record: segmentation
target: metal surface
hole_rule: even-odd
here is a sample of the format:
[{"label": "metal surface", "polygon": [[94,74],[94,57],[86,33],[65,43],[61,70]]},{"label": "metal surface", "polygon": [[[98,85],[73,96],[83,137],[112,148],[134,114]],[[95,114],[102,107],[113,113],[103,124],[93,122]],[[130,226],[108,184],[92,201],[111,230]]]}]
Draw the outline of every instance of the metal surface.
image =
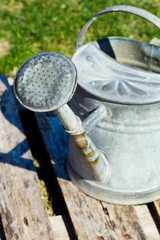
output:
[{"label": "metal surface", "polygon": [[[73,112],[66,103],[70,100],[74,92],[76,84],[76,69],[70,59],[61,54],[53,52],[47,53],[41,53],[34,56],[27,60],[19,69],[15,77],[14,86],[14,91],[17,98],[23,106],[33,111],[41,112],[55,110],[62,123],[64,128],[68,132],[83,155],[83,159],[89,168],[93,179],[100,181],[108,181],[110,176],[109,164],[107,159],[103,153],[99,152],[89,137],[85,134],[83,126],[81,121]],[[105,108],[104,110],[104,116],[105,114]]]},{"label": "metal surface", "polygon": [[157,46],[145,43],[141,43],[135,40],[117,37],[111,37],[104,39],[98,40],[85,45],[78,49],[73,56],[72,60],[76,66],[78,77],[78,84],[90,93],[107,101],[125,104],[144,104],[158,102],[160,101],[160,48]]},{"label": "metal surface", "polygon": [[[89,171],[88,174],[88,178],[89,178],[93,180],[104,182],[102,181],[109,181],[111,174],[110,164],[108,158],[105,153],[104,153],[98,149],[88,135],[86,134],[81,122],[80,118],[76,116],[67,104],[65,104],[60,108],[56,110],[56,112],[63,125],[63,126],[68,133],[69,133],[70,137],[73,141],[75,146],[80,155],[82,160],[87,167]],[[105,111],[105,107],[104,110],[104,116],[106,116]],[[78,161],[77,164],[79,164]]]},{"label": "metal surface", "polygon": [[[88,92],[108,101],[119,103],[132,104],[142,104],[158,102],[160,101],[160,49],[158,46],[145,43],[141,43],[135,40],[117,37],[101,39],[96,41],[91,42],[82,46],[86,32],[91,24],[99,17],[107,13],[114,12],[125,12],[137,15],[149,21],[157,27],[160,28],[160,19],[151,13],[142,9],[136,7],[125,5],[116,5],[102,10],[95,14],[82,28],[77,39],[76,50],[72,57],[72,60],[75,64],[78,71],[78,83],[82,88],[87,89]],[[147,71],[142,71],[143,69]]]},{"label": "metal surface", "polygon": [[59,53],[53,52],[48,52],[44,53],[40,53],[30,58],[25,62],[22,65],[19,69],[15,77],[14,85],[14,89],[16,96],[23,106],[31,110],[40,112],[49,111],[53,110],[61,106],[70,100],[75,90],[76,86],[76,70],[74,64],[70,60],[70,59],[63,55]]},{"label": "metal surface", "polygon": [[[72,102],[73,112],[66,103],[73,95],[76,84],[76,69],[69,59],[57,53],[49,53],[52,55],[50,64],[48,53],[43,53],[35,56],[25,62],[20,68],[15,78],[14,89],[18,99],[23,105],[31,110],[38,111],[49,111],[55,109],[57,114],[66,130],[70,135],[69,151],[67,167],[70,176],[73,182],[83,191],[87,194],[93,197],[104,201],[121,204],[136,204],[148,202],[160,198],[160,119],[160,76],[159,78],[160,54],[159,49],[156,45],[143,44],[137,41],[124,38],[108,38],[95,41],[82,46],[86,31],[92,22],[98,17],[108,12],[119,11],[129,12],[142,17],[150,21],[159,28],[160,26],[160,19],[146,11],[134,7],[121,5],[119,6],[110,7],[99,12],[90,20],[83,27],[78,38],[77,45],[77,49],[72,58],[78,71],[78,86]],[[47,69],[51,73],[44,79],[44,72],[48,74]],[[39,70],[36,65],[42,63]],[[89,135],[86,135],[84,127],[85,127]],[[80,119],[85,120],[83,125]],[[75,116],[74,111],[79,115]]]},{"label": "metal surface", "polygon": [[[76,66],[77,70],[78,86],[71,102],[71,106],[74,111],[82,120],[85,119],[85,126],[89,125],[93,111],[102,105],[111,111],[111,116],[103,118],[89,129],[88,134],[93,141],[97,148],[104,152],[108,157],[111,168],[111,176],[108,182],[99,182],[93,181],[88,177],[90,172],[76,148],[74,142],[70,140],[69,152],[68,171],[73,182],[83,191],[87,194],[95,198],[105,201],[118,204],[138,204],[152,201],[156,199],[160,198],[160,99],[160,48],[157,46],[125,38],[115,37],[111,37],[94,41],[82,46],[86,31],[91,23],[99,16],[105,13],[113,11],[120,11],[129,12],[141,16],[150,21],[158,27],[160,27],[160,19],[145,11],[131,6],[115,6],[103,10],[96,14],[82,29],[78,38],[77,44],[78,48],[73,55],[72,59]],[[93,113],[93,122],[96,116]],[[89,121],[87,125],[87,118]]]}]

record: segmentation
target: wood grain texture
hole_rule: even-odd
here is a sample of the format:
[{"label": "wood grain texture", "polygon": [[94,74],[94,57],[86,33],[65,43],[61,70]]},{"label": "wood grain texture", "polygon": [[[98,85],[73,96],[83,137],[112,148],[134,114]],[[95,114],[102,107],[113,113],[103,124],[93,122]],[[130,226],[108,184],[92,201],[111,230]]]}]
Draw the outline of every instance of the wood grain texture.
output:
[{"label": "wood grain texture", "polygon": [[139,240],[143,239],[150,240],[150,239],[155,240],[159,240],[160,236],[157,229],[153,219],[151,216],[150,212],[148,211],[148,207],[145,205],[129,206],[115,205],[102,202],[103,207],[106,213],[106,215],[108,219],[112,224],[120,240],[121,239],[130,239]]},{"label": "wood grain texture", "polygon": [[158,230],[155,225],[152,217],[150,216],[152,215],[148,215],[148,209],[147,205],[138,205],[140,206],[135,206],[135,210],[140,224],[142,229],[143,229],[144,234],[145,232],[146,238],[148,240],[152,239],[155,240],[159,240],[160,238],[160,236]]},{"label": "wood grain texture", "polygon": [[69,240],[70,238],[68,232],[66,228],[64,218],[65,220],[65,216],[64,216],[58,215],[60,216],[54,216],[49,218],[51,223],[51,225],[53,232],[54,236],[54,240]]},{"label": "wood grain texture", "polygon": [[[65,165],[67,154],[68,137],[65,132],[56,116],[54,112],[50,113],[46,113],[36,114],[37,120],[47,145],[50,156],[57,174],[59,183],[66,203],[72,220],[77,237],[80,240],[90,240],[119,239],[126,240],[130,239],[137,240],[150,240],[148,239],[156,240],[160,239],[160,236],[157,230],[156,226],[146,205],[138,206],[140,207],[128,206],[120,206],[101,202],[89,197],[83,193],[70,181],[66,172]],[[147,223],[143,218],[148,219],[148,225]]]},{"label": "wood grain texture", "polygon": [[38,180],[36,171],[34,167],[31,155],[26,138],[23,132],[19,117],[15,99],[13,94],[12,87],[8,83],[4,75],[0,75],[0,95],[1,99],[0,124],[0,211],[5,234],[7,240],[39,240],[43,239],[48,240],[54,239],[50,224],[41,194],[40,186]]}]

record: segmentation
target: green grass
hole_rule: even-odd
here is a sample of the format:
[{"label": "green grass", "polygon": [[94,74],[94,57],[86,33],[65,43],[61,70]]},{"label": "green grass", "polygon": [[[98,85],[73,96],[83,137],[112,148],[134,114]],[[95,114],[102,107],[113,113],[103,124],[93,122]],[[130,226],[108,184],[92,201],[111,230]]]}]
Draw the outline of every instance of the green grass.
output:
[{"label": "green grass", "polygon": [[[160,16],[160,7],[159,0],[106,0],[57,0],[49,0],[45,1],[41,0],[0,0],[0,51],[0,72],[5,74],[8,76],[14,76],[17,69],[26,59],[37,53],[47,51],[56,51],[64,54],[69,57],[73,54],[78,34],[84,23],[98,11],[112,5],[123,4],[133,5],[147,10],[159,16]],[[155,37],[159,38],[159,30],[145,20],[133,15],[124,13],[110,13],[99,18],[89,29],[85,40],[89,41],[108,36],[124,36],[140,40],[141,41],[150,41],[151,38]]]}]

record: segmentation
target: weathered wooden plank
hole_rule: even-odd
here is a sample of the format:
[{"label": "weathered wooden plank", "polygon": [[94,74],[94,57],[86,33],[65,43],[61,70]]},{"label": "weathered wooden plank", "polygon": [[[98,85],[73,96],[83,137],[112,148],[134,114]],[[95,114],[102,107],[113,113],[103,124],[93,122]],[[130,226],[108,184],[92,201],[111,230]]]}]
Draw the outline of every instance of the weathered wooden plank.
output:
[{"label": "weathered wooden plank", "polygon": [[96,239],[100,240],[103,239],[118,239],[118,238],[113,228],[110,227],[110,223],[107,221],[100,202],[87,196],[78,189],[71,181],[64,179],[59,178],[59,182],[69,211],[74,227],[76,232],[77,238],[81,240],[83,239],[87,239],[91,240]]},{"label": "weathered wooden plank", "polygon": [[130,239],[139,240],[143,239],[150,240],[150,239],[155,240],[159,240],[160,236],[152,217],[151,216],[146,205],[128,206],[117,205],[109,204],[102,202],[107,217],[112,224],[120,240],[121,239]]},{"label": "weathered wooden plank", "polygon": [[12,89],[8,84],[7,80],[4,75],[0,75],[0,95],[1,99],[0,124],[0,211],[5,234],[7,240],[38,240],[42,239],[49,240],[53,239],[53,235],[50,224],[41,194],[40,186],[38,181],[37,174],[34,167],[31,154],[26,139],[26,137],[23,132],[18,113],[15,100]]},{"label": "weathered wooden plank", "polygon": [[148,215],[148,209],[147,205],[141,205],[143,206],[139,205],[141,206],[135,206],[135,210],[138,218],[139,220],[139,222],[146,236],[146,239],[148,240],[152,239],[155,240],[159,240],[160,238],[160,236],[157,228],[156,227],[156,226],[153,221],[153,217],[152,219],[151,215]]},{"label": "weathered wooden plank", "polygon": [[[145,205],[140,207],[126,206],[120,206],[104,203],[91,198],[87,196],[78,189],[68,178],[67,174],[65,170],[65,163],[67,156],[67,148],[68,138],[54,112],[50,113],[36,114],[37,120],[47,145],[50,156],[57,174],[59,183],[66,203],[78,238],[80,240],[89,239],[127,239],[125,240],[131,239],[135,240],[148,239],[160,239],[157,229],[152,218],[148,209]],[[149,224],[147,226],[145,220],[143,223],[142,218],[144,217],[149,220]]]},{"label": "weathered wooden plank", "polygon": [[70,237],[66,228],[64,220],[65,218],[65,216],[58,215],[60,216],[56,216],[50,217],[51,226],[53,231],[54,239],[55,240],[69,240],[70,238]]}]

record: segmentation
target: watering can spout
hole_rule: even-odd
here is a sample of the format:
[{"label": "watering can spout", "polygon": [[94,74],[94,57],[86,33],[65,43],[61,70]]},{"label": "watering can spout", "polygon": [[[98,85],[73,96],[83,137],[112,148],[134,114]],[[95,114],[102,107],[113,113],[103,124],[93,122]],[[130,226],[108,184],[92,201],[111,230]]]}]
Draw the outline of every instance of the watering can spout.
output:
[{"label": "watering can spout", "polygon": [[[87,134],[84,129],[82,122],[79,117],[76,116],[71,109],[66,103],[65,105],[64,105],[60,108],[56,110],[56,112],[63,125],[63,126],[70,136],[80,151],[82,155],[83,160],[85,161],[89,168],[92,176],[94,180],[99,181],[108,181],[110,177],[110,167],[108,159],[104,153],[97,149],[93,142]],[[101,110],[102,116],[106,115],[105,111],[103,106],[99,108],[99,113]],[[85,120],[85,126],[86,124],[87,120],[86,122]]]},{"label": "watering can spout", "polygon": [[[91,172],[93,179],[97,181],[107,181],[110,175],[109,172],[109,164],[107,159],[104,154],[97,149],[94,144],[86,133],[79,117],[76,116],[68,105],[66,104],[72,97],[76,88],[76,69],[74,65],[70,59],[63,55],[58,53],[52,52],[38,54],[32,57],[22,64],[17,73],[15,77],[14,85],[14,89],[15,95],[19,101],[22,105],[30,110],[40,112],[44,112],[48,111],[55,110],[58,116],[61,121],[64,128],[70,135],[76,145],[79,149],[82,154],[82,158],[88,166]],[[103,114],[102,113],[103,107],[100,107],[100,116],[105,115],[105,110]],[[83,124],[87,126],[87,121]],[[94,118],[94,114],[92,114],[92,118]],[[90,117],[88,121],[90,123]]]}]

